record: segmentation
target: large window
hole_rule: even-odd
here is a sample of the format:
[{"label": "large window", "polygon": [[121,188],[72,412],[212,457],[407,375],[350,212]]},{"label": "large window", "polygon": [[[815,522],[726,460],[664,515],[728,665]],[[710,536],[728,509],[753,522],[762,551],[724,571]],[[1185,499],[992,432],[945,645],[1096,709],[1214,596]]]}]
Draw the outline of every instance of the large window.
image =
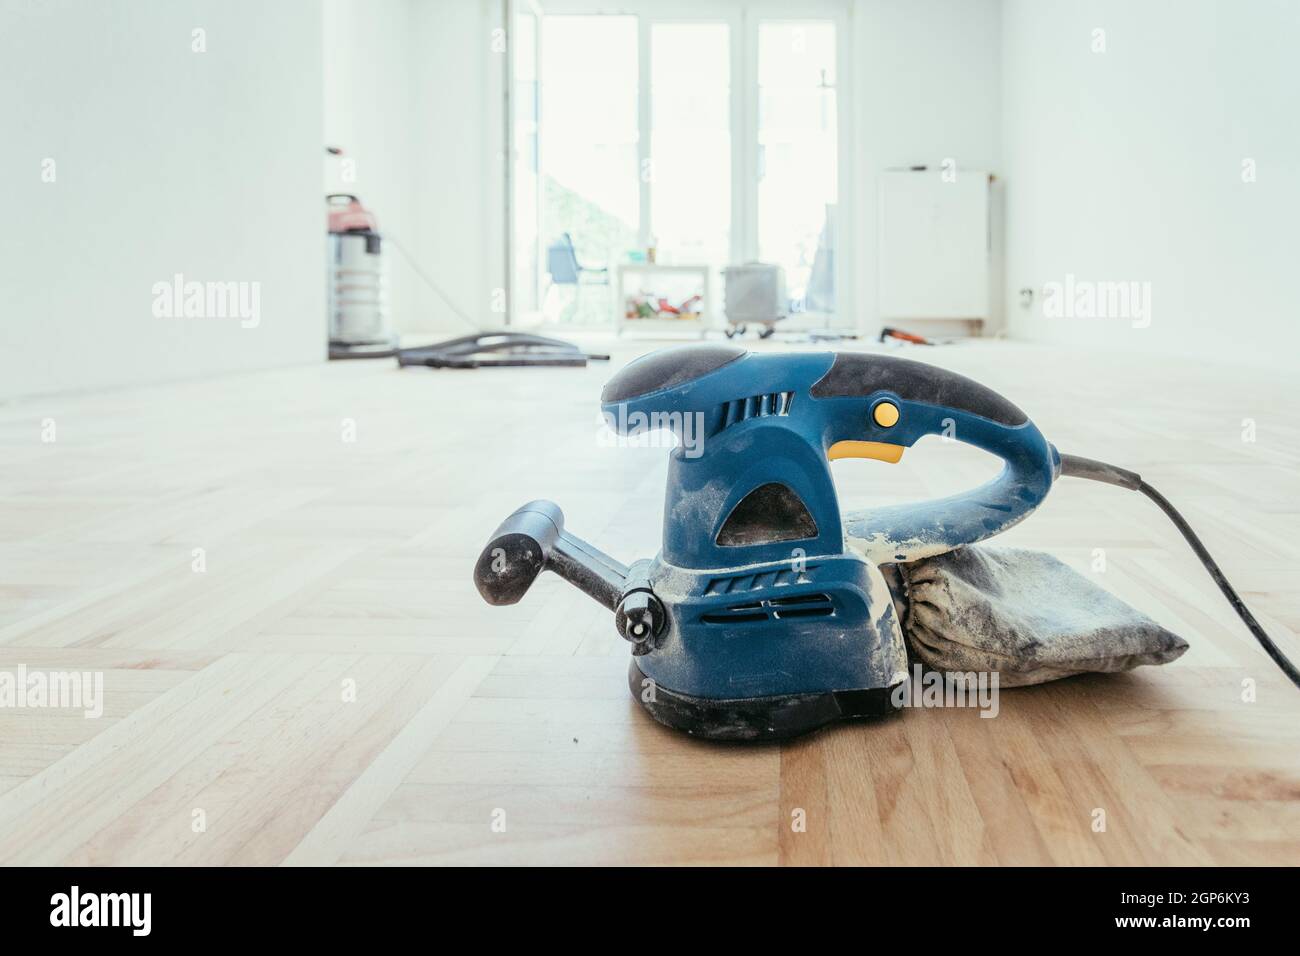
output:
[{"label": "large window", "polygon": [[726,23],[653,23],[650,31],[651,63],[650,96],[651,129],[648,161],[644,172],[650,200],[649,231],[660,262],[706,264],[719,269],[730,261],[731,209],[730,28]]},{"label": "large window", "polygon": [[811,311],[834,311],[833,253],[838,189],[837,162],[836,31],[833,22],[762,22],[758,26],[758,258],[784,267],[788,291],[798,307]]},{"label": "large window", "polygon": [[[532,256],[512,251],[516,281],[546,294],[520,300],[522,309],[535,300],[548,321],[603,326],[612,316],[613,275],[620,263],[643,261],[711,269],[716,293],[722,291],[721,269],[750,260],[778,264],[785,274],[789,311],[829,316],[845,305],[837,293],[835,247],[844,240],[839,183],[840,117],[846,107],[838,90],[843,23],[832,0],[791,4],[789,20],[774,2],[735,3],[704,0],[693,4],[621,0],[618,13],[586,12],[572,0],[553,13],[542,0],[535,53],[519,53],[519,42],[532,42],[532,24],[516,24],[517,98],[528,97],[525,110],[516,105],[516,203],[536,204],[540,215],[515,229],[515,243],[532,243]],[[520,150],[532,134],[537,144],[531,167],[521,164]],[[541,92],[525,85],[535,74]]]},{"label": "large window", "polygon": [[631,16],[546,16],[542,18],[541,49],[541,137],[542,227],[546,254],[541,268],[552,270],[542,310],[550,320],[591,326],[609,321],[608,270],[640,243],[638,47],[638,19]]}]

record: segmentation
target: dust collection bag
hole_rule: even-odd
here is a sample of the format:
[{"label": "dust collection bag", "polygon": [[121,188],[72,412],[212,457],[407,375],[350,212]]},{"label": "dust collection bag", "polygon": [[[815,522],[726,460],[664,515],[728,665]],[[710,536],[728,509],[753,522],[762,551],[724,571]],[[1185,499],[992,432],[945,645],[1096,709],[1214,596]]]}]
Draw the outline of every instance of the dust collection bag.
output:
[{"label": "dust collection bag", "polygon": [[939,671],[997,671],[1001,686],[1030,685],[1082,673],[1125,671],[1144,664],[1164,664],[1179,658],[1189,646],[1185,641],[1048,554],[1024,549],[971,545],[921,561],[883,566],[912,656],[926,666]]}]

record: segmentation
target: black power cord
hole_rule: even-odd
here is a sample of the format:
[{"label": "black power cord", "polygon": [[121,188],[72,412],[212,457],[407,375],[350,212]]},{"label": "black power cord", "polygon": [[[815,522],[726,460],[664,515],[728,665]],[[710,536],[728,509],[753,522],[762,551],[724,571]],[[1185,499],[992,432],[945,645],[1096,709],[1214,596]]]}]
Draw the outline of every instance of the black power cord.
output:
[{"label": "black power cord", "polygon": [[1188,523],[1166,498],[1134,472],[1094,460],[1061,453],[1061,475],[1099,481],[1141,492],[1160,507],[1179,530],[1233,608],[1269,656],[1296,686],[1300,688],[1300,672],[1275,644],[1254,617]]}]

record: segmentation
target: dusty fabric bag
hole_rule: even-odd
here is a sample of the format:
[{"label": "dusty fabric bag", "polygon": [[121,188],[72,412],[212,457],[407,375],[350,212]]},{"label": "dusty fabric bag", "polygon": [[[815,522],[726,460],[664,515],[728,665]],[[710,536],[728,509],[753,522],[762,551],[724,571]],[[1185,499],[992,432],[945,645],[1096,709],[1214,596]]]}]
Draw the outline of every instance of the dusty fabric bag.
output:
[{"label": "dusty fabric bag", "polygon": [[1144,664],[1163,664],[1180,657],[1188,643],[1051,556],[1038,551],[990,546],[968,546],[929,559],[883,566],[912,656],[930,668],[945,671],[998,671],[1002,687],[1035,684],[1080,673],[1125,671]]}]

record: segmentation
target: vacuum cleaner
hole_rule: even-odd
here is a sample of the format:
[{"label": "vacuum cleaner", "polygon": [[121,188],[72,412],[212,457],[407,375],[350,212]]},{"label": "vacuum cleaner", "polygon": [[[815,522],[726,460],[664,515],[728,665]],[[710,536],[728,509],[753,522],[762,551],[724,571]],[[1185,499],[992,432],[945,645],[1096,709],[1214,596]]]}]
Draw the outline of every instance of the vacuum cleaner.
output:
[{"label": "vacuum cleaner", "polygon": [[375,217],[354,194],[327,194],[328,240],[327,307],[329,335],[329,358],[338,359],[392,357],[396,348],[396,338],[392,330],[388,306],[387,282],[388,266],[386,251]]},{"label": "vacuum cleaner", "polygon": [[381,236],[376,219],[354,194],[333,194],[326,197],[329,208],[329,261],[328,308],[330,320],[329,357],[333,360],[396,357],[399,366],[462,369],[539,366],[558,367],[584,367],[588,361],[608,361],[608,354],[587,353],[566,340],[507,330],[479,332],[424,346],[401,348],[391,326],[387,303],[387,267],[385,243],[397,249],[409,262],[419,278],[467,324],[473,324],[453,306],[444,292],[428,277],[400,243],[390,236]]},{"label": "vacuum cleaner", "polygon": [[[328,243],[327,304],[330,360],[396,358],[400,367],[471,369],[498,367],[584,367],[588,361],[608,360],[608,355],[587,353],[565,340],[506,330],[479,332],[424,346],[401,348],[392,327],[388,303],[388,246],[397,249],[421,281],[469,328],[475,325],[425,272],[403,245],[392,234],[381,234],[376,216],[352,192],[326,195]],[[343,156],[342,148],[327,145],[326,154]]]},{"label": "vacuum cleaner", "polygon": [[[707,344],[654,352],[628,365],[608,382],[601,397],[605,420],[622,435],[669,428],[683,441],[670,453],[661,552],[627,566],[568,532],[559,506],[544,500],[523,505],[498,527],[476,562],[473,581],[489,605],[517,603],[543,570],[553,571],[613,612],[616,631],[630,643],[629,688],[656,721],[701,737],[731,740],[778,739],[802,734],[837,720],[887,714],[899,708],[910,662],[898,611],[881,567],[905,567],[967,548],[1017,525],[1039,507],[1060,476],[1084,478],[1143,492],[1175,522],[1249,629],[1298,687],[1300,676],[1260,627],[1180,514],[1136,473],[1058,451],[1019,407],[970,378],[919,362],[869,353],[753,353],[731,345]],[[918,438],[939,433],[993,453],[1005,463],[998,478],[965,493],[932,501],[841,513],[828,462],[847,457],[896,462]]]}]

